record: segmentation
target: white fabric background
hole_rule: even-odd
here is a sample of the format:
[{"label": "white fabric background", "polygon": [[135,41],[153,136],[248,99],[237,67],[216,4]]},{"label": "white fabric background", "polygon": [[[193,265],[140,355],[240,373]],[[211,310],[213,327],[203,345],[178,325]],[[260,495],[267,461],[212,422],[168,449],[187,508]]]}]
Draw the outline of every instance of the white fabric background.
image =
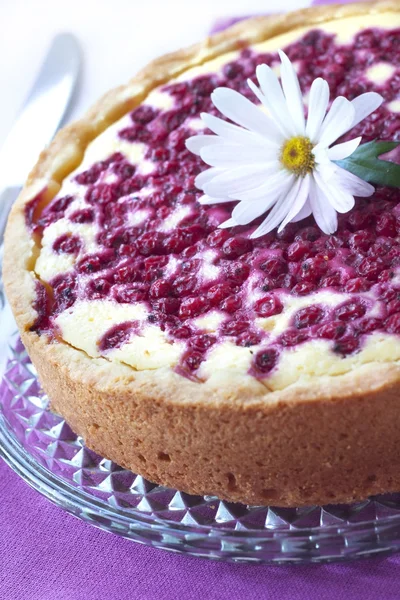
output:
[{"label": "white fabric background", "polygon": [[311,0],[0,0],[0,148],[28,91],[53,36],[60,31],[69,31],[77,35],[82,46],[84,59],[81,83],[70,117],[75,119],[106,90],[126,81],[141,67],[156,56],[202,39],[215,19],[223,16],[275,12],[299,8],[311,4]]}]

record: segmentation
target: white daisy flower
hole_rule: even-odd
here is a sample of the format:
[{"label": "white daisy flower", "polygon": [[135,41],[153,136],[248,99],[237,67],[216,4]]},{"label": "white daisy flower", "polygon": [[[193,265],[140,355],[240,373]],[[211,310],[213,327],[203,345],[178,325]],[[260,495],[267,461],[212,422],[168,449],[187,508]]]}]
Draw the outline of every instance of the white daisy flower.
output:
[{"label": "white daisy flower", "polygon": [[332,162],[349,157],[358,147],[362,137],[332,146],[334,142],[377,109],[383,102],[382,96],[373,92],[363,94],[351,101],[343,97],[336,97],[327,113],[330,93],[328,83],[320,77],[313,81],[310,92],[307,121],[304,115],[304,106],[297,74],[285,52],[280,51],[281,67],[281,85],[273,70],[265,64],[257,67],[256,73],[260,89],[249,79],[248,84],[262,105],[256,105],[239,93],[229,88],[218,88],[210,95],[214,106],[233,124],[207,113],[201,115],[203,122],[216,135],[199,135],[189,138],[186,143],[188,149],[201,157],[210,168],[197,176],[195,185],[205,193],[199,201],[204,204],[239,201],[232,211],[231,218],[219,226],[226,227],[248,224],[268,211],[268,215],[250,237],[257,238],[278,227],[280,232],[288,223],[301,220],[312,214],[321,230],[329,235],[337,230],[337,213],[347,213],[354,205],[354,196],[367,197],[374,193],[373,186]]}]

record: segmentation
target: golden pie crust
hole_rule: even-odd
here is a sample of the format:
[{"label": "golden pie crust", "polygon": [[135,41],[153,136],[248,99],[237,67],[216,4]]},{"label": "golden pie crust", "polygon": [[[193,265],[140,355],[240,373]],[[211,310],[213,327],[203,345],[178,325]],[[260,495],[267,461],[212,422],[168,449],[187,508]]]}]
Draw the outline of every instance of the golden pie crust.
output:
[{"label": "golden pie crust", "polygon": [[34,265],[39,249],[25,223],[25,205],[44,188],[43,201],[47,202],[56,195],[64,178],[79,165],[88,144],[111,124],[138,105],[151,90],[188,69],[244,45],[256,43],[294,29],[346,17],[400,10],[398,0],[392,1],[318,7],[278,16],[253,18],[208,38],[204,42],[157,59],[126,85],[109,92],[79,121],[62,130],[47,149],[43,151],[10,215],[5,238],[4,279],[6,289],[23,341],[38,372],[41,383],[51,399],[52,409],[63,416],[75,432],[83,436],[88,447],[155,482],[195,494],[214,494],[224,499],[252,504],[271,504],[287,506],[334,502],[348,502],[379,493],[400,490],[400,365],[372,363],[340,376],[319,378],[311,385],[300,381],[280,391],[272,391],[252,377],[232,377],[223,389],[209,382],[195,383],[166,368],[149,371],[135,371],[130,367],[100,358],[92,358],[65,343],[53,342],[29,330],[37,317],[33,304],[35,297]]}]

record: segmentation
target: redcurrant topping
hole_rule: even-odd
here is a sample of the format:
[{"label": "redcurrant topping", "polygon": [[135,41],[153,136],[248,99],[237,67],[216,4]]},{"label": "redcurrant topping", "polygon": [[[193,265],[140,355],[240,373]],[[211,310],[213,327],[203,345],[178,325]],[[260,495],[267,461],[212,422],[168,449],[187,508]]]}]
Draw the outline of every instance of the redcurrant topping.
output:
[{"label": "redcurrant topping", "polygon": [[377,281],[378,277],[384,268],[386,264],[379,258],[371,257],[367,257],[362,259],[358,266],[357,270],[359,275],[371,281]]},{"label": "redcurrant topping", "polygon": [[76,211],[69,216],[69,218],[72,222],[77,223],[89,223],[93,222],[94,218],[94,213],[93,209],[88,208]]},{"label": "redcurrant topping", "polygon": [[34,232],[41,234],[42,230],[65,216],[65,212],[74,200],[74,196],[68,195],[53,199],[48,205],[44,205],[46,188],[26,204],[25,211],[25,216],[27,224]]},{"label": "redcurrant topping", "polygon": [[227,239],[224,243],[222,247],[222,253],[229,258],[235,258],[240,256],[246,253],[252,251],[253,247],[251,240],[243,237],[233,237]]},{"label": "redcurrant topping", "polygon": [[94,300],[95,299],[99,299],[103,298],[107,295],[111,288],[111,283],[108,279],[100,277],[90,281],[87,287],[86,292],[89,298]]},{"label": "redcurrant topping", "polygon": [[156,254],[156,255],[164,253],[163,241],[165,236],[159,232],[150,231],[143,234],[137,238],[136,243],[138,249],[141,254],[145,256]]},{"label": "redcurrant topping", "polygon": [[[246,47],[218,73],[205,74],[190,81],[175,81],[160,88],[172,101],[166,110],[143,103],[122,120],[118,134],[125,151],[113,153],[73,176],[73,194],[62,193],[46,205],[46,189],[26,205],[25,220],[39,241],[43,230],[64,217],[69,223],[72,233],[59,236],[52,244],[52,252],[77,257],[73,267],[38,290],[38,333],[50,330],[55,316],[79,300],[107,299],[120,303],[142,302],[148,311],[148,323],[155,323],[172,342],[180,339],[185,348],[181,362],[182,371],[192,376],[214,347],[225,339],[252,352],[252,373],[259,377],[267,376],[279,362],[280,353],[315,339],[325,340],[340,357],[360,351],[367,335],[377,331],[400,335],[400,296],[396,286],[400,264],[400,206],[398,189],[378,186],[372,198],[358,198],[351,212],[338,216],[338,228],[334,235],[324,235],[311,217],[254,240],[249,238],[249,227],[217,228],[232,212],[232,202],[206,206],[198,202],[202,194],[195,184],[195,177],[207,167],[201,159],[187,150],[185,141],[196,132],[201,112],[218,114],[209,97],[216,87],[227,86],[254,100],[246,81],[261,63],[276,67],[277,53],[258,53]],[[303,94],[308,94],[313,80],[319,76],[329,81],[332,98],[342,96],[351,99],[374,87],[365,74],[370,67],[383,61],[397,68],[399,31],[368,29],[356,35],[354,45],[341,45],[335,36],[315,28],[283,49],[296,62]],[[400,78],[397,72],[377,90],[384,96],[385,104],[343,137],[343,141],[362,135],[363,143],[374,139],[391,140],[399,138],[400,115],[388,109],[400,92]],[[265,331],[258,326],[258,319],[282,314],[286,298],[295,296],[304,304],[292,317],[285,331]],[[136,324],[126,323],[109,331],[99,345],[101,352],[118,347],[138,333]],[[196,318],[212,311],[222,316],[217,332],[202,331]],[[321,289],[326,293],[347,295],[348,299],[331,307],[316,299]],[[142,147],[145,160],[134,165],[125,149],[131,143]],[[86,230],[92,229],[97,249],[84,247]]]},{"label": "redcurrant topping", "polygon": [[308,336],[307,332],[303,331],[299,331],[295,329],[288,329],[280,336],[279,341],[280,344],[285,347],[291,347],[299,344],[307,340]]},{"label": "redcurrant topping", "polygon": [[59,254],[65,253],[63,254],[77,254],[81,247],[81,243],[80,239],[76,236],[72,236],[67,234],[64,234],[55,240],[53,244],[53,251]]},{"label": "redcurrant topping", "polygon": [[249,265],[239,261],[235,261],[227,264],[223,266],[224,273],[227,279],[237,285],[243,284],[250,275],[250,267]]},{"label": "redcurrant topping", "polygon": [[392,315],[386,320],[385,327],[385,329],[390,333],[394,333],[399,334],[400,332],[400,313],[396,313]]},{"label": "redcurrant topping", "polygon": [[184,318],[190,318],[195,317],[207,311],[210,307],[210,303],[208,299],[204,296],[197,296],[199,297],[188,298],[184,299],[181,304],[179,312],[180,316]]},{"label": "redcurrant topping", "polygon": [[113,275],[114,282],[123,284],[126,283],[130,283],[141,280],[142,274],[139,267],[135,262],[128,262],[126,263],[122,263],[115,271]]},{"label": "redcurrant topping", "polygon": [[148,123],[154,119],[157,115],[157,110],[149,106],[143,105],[137,108],[131,113],[131,117],[134,122],[144,125]]},{"label": "redcurrant topping", "polygon": [[260,265],[260,269],[262,269],[268,276],[272,277],[280,275],[287,272],[288,268],[286,261],[281,258],[277,257],[273,257],[268,259]]},{"label": "redcurrant topping", "polygon": [[229,63],[223,67],[223,73],[228,80],[231,80],[236,78],[239,76],[243,75],[243,71],[244,71],[243,67],[239,64],[234,62],[235,63]]},{"label": "redcurrant topping", "polygon": [[255,346],[260,344],[262,340],[262,335],[260,332],[250,331],[247,330],[240,334],[236,338],[236,343],[238,346],[247,347]]},{"label": "redcurrant topping", "polygon": [[278,351],[274,348],[269,348],[259,351],[256,355],[253,364],[255,370],[262,374],[267,374],[277,365],[279,355]]},{"label": "redcurrant topping", "polygon": [[372,332],[381,329],[383,324],[381,319],[372,317],[366,317],[361,319],[356,323],[355,328],[357,332],[363,334]]},{"label": "redcurrant topping", "polygon": [[324,310],[320,307],[315,305],[311,305],[299,310],[294,317],[294,324],[297,329],[307,328],[317,323],[323,319],[324,315]]},{"label": "redcurrant topping", "polygon": [[361,230],[356,232],[351,235],[349,240],[350,246],[353,250],[363,252],[367,251],[370,247],[373,241],[373,237],[370,231],[365,230]]},{"label": "redcurrant topping", "polygon": [[225,229],[217,229],[211,233],[210,234],[207,238],[207,242],[210,247],[215,247],[219,248],[223,246],[224,243],[228,240],[230,236],[229,232]]},{"label": "redcurrant topping", "polygon": [[216,341],[216,337],[208,334],[197,335],[192,337],[189,341],[189,346],[192,348],[201,352],[208,350]]},{"label": "redcurrant topping", "polygon": [[192,330],[187,326],[181,326],[172,330],[171,333],[175,338],[180,339],[186,339],[192,336],[193,334]]},{"label": "redcurrant topping", "polygon": [[354,300],[340,306],[334,310],[333,314],[335,318],[341,321],[347,321],[356,319],[364,316],[366,312],[367,308],[365,304],[360,300]]},{"label": "redcurrant topping", "polygon": [[48,332],[50,328],[49,313],[51,309],[51,299],[47,289],[41,282],[37,281],[36,280],[35,285],[36,297],[34,302],[33,307],[37,315],[35,321],[31,327],[30,331],[38,332],[44,331]]},{"label": "redcurrant topping", "polygon": [[346,332],[346,326],[343,322],[339,321],[330,321],[330,322],[323,324],[319,326],[316,332],[317,337],[330,340],[336,340],[344,336]]},{"label": "redcurrant topping", "polygon": [[212,306],[217,306],[230,295],[232,291],[232,286],[228,283],[222,283],[213,286],[209,289],[207,295],[210,302]]},{"label": "redcurrant topping", "polygon": [[50,282],[54,292],[54,297],[55,301],[59,301],[62,296],[66,300],[70,298],[73,294],[75,301],[75,296],[74,292],[77,288],[77,282],[76,277],[70,273],[63,275],[59,275],[54,278]]},{"label": "redcurrant topping", "polygon": [[396,227],[396,220],[395,216],[389,213],[383,213],[378,219],[376,226],[376,230],[379,235],[390,237],[395,237],[397,232]]},{"label": "redcurrant topping", "polygon": [[249,329],[250,325],[249,321],[237,321],[233,320],[231,321],[227,321],[222,324],[220,330],[223,335],[231,336],[235,336],[240,334],[244,332]]},{"label": "redcurrant topping", "polygon": [[356,277],[356,278],[349,279],[345,284],[344,289],[345,292],[354,293],[362,292],[368,290],[370,286],[370,283],[366,280],[360,277]]},{"label": "redcurrant topping", "polygon": [[193,276],[185,275],[176,278],[174,282],[174,289],[177,296],[181,297],[190,295],[194,292],[197,285],[197,279]]},{"label": "redcurrant topping", "polygon": [[388,303],[386,307],[387,313],[389,315],[391,315],[395,313],[400,312],[400,300],[397,296],[397,298],[395,298],[389,302]]},{"label": "redcurrant topping", "polygon": [[335,274],[325,276],[322,278],[320,283],[321,287],[330,287],[334,288],[339,286],[341,282],[341,277],[339,273],[335,273]]},{"label": "redcurrant topping", "polygon": [[152,306],[153,310],[159,311],[166,315],[176,315],[179,311],[180,305],[180,301],[176,298],[167,297],[156,300],[152,302]]},{"label": "redcurrant topping", "polygon": [[257,301],[255,305],[255,311],[258,316],[265,317],[269,317],[281,313],[283,309],[283,305],[277,296],[272,294],[270,294]]},{"label": "redcurrant topping", "polygon": [[360,339],[352,335],[351,336],[342,338],[336,342],[333,349],[335,353],[340,354],[344,356],[354,353],[360,349]]},{"label": "redcurrant topping", "polygon": [[195,371],[199,368],[205,357],[201,352],[195,351],[190,351],[185,354],[182,360],[183,366],[188,368],[191,371]]},{"label": "redcurrant topping", "polygon": [[52,201],[47,208],[48,211],[54,213],[64,213],[68,207],[73,203],[74,197],[69,195],[68,196],[64,196],[60,198],[58,198]]},{"label": "redcurrant topping", "polygon": [[150,297],[155,298],[164,298],[173,294],[173,289],[171,283],[165,280],[159,279],[153,283],[150,287],[149,293]]},{"label": "redcurrant topping", "polygon": [[326,257],[315,256],[317,257],[306,259],[301,265],[300,276],[302,280],[315,284],[319,282],[326,273],[328,268]]},{"label": "redcurrant topping", "polygon": [[108,268],[111,264],[115,258],[115,252],[111,250],[105,250],[99,254],[97,254],[86,256],[79,261],[76,266],[78,273],[83,274],[89,274]]},{"label": "redcurrant topping", "polygon": [[75,179],[79,184],[84,185],[88,185],[96,183],[99,178],[101,174],[107,167],[106,163],[100,162],[94,164],[87,170],[77,175]]},{"label": "redcurrant topping", "polygon": [[222,301],[220,305],[221,309],[232,315],[235,311],[239,310],[242,306],[242,302],[241,298],[233,295]]},{"label": "redcurrant topping", "polygon": [[288,260],[292,261],[297,262],[303,259],[307,258],[312,255],[312,245],[310,242],[302,240],[293,242],[287,249],[287,254]]},{"label": "redcurrant topping", "polygon": [[148,296],[148,291],[149,289],[147,285],[142,283],[137,283],[129,286],[119,287],[114,288],[114,296],[115,300],[119,303],[130,303],[141,302],[147,300]]},{"label": "redcurrant topping", "polygon": [[126,323],[119,324],[111,328],[102,338],[99,343],[99,348],[101,351],[105,351],[114,349],[118,348],[128,341],[131,337],[133,335],[138,332],[140,328],[140,324],[137,322],[124,322]]},{"label": "redcurrant topping", "polygon": [[307,295],[312,293],[316,288],[315,284],[314,284],[310,282],[299,282],[294,285],[292,289],[292,294],[302,296]]}]

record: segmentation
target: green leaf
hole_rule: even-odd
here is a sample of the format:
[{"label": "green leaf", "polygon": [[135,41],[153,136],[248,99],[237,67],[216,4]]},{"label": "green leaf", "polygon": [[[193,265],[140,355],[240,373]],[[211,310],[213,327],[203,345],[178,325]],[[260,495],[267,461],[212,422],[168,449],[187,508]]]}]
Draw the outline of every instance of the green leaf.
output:
[{"label": "green leaf", "polygon": [[400,187],[400,165],[395,163],[379,159],[378,157],[398,147],[400,142],[383,142],[373,141],[359,146],[355,152],[349,157],[335,162],[340,167],[356,175],[367,182],[383,186]]}]

